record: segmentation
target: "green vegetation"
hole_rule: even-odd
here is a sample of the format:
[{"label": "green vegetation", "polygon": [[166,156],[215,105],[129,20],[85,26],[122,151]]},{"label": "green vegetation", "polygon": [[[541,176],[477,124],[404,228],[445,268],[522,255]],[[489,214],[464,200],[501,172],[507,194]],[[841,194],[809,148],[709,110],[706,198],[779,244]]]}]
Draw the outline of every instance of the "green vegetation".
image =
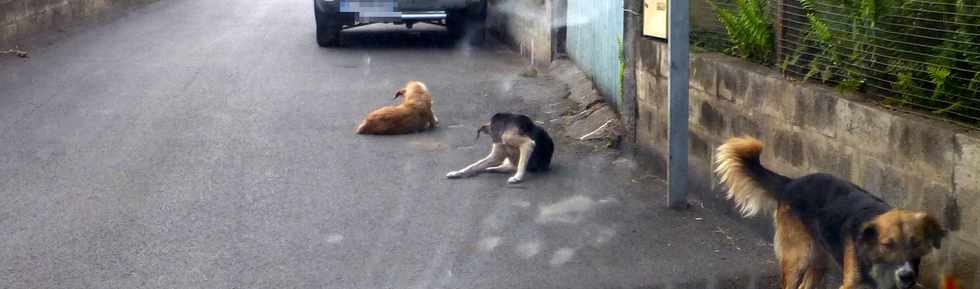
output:
[{"label": "green vegetation", "polygon": [[[619,63],[618,71],[619,93],[619,97],[622,98],[625,94],[625,71],[626,67],[625,58],[625,48],[622,39],[619,37],[617,37],[618,65]],[[620,103],[624,103],[621,100]]]},{"label": "green vegetation", "polygon": [[728,35],[731,47],[726,50],[727,53],[759,63],[770,63],[774,52],[774,36],[772,26],[772,19],[767,0],[735,0],[737,7],[734,11],[724,8],[712,1],[708,1],[716,12],[719,20],[724,27]]},{"label": "green vegetation", "polygon": [[974,126],[980,126],[980,0],[800,0],[797,8],[792,0],[785,0],[785,7],[796,7],[783,15],[784,57],[776,61],[771,60],[775,52],[768,0],[735,0],[735,9],[726,9],[715,3],[711,3],[727,33],[729,46],[724,52],[759,63],[777,65],[785,74],[798,76],[804,80],[814,80],[833,85],[843,91],[857,91],[881,97],[885,105],[906,107],[924,111]]}]

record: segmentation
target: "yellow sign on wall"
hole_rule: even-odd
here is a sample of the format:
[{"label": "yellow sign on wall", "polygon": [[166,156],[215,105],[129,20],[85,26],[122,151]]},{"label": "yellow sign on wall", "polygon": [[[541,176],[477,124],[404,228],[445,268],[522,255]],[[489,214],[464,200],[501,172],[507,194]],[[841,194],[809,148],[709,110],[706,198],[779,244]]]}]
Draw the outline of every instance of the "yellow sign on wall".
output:
[{"label": "yellow sign on wall", "polygon": [[665,39],[667,38],[668,20],[667,0],[644,0],[643,21],[644,21],[643,30],[643,35]]}]

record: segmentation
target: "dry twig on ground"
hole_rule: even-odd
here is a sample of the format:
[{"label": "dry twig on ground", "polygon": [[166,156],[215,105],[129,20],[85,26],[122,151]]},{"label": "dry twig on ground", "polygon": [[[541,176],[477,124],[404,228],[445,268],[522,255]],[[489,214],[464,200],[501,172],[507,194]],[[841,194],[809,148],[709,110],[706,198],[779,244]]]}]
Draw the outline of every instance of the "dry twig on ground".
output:
[{"label": "dry twig on ground", "polygon": [[6,55],[8,54],[23,58],[25,58],[29,57],[29,53],[26,51],[21,50],[17,49],[9,49],[5,50],[0,50],[0,55]]},{"label": "dry twig on ground", "polygon": [[716,227],[715,233],[719,233],[723,235],[730,243],[732,247],[733,247],[738,251],[742,250],[741,249],[741,248],[737,246],[734,238],[725,230],[720,227]]}]

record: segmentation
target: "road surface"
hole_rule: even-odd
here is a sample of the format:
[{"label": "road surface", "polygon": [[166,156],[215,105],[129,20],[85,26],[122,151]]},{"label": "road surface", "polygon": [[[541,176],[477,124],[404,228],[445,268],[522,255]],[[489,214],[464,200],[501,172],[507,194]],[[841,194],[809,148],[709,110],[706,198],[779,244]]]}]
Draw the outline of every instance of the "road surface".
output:
[{"label": "road surface", "polygon": [[[115,20],[78,28],[32,50],[31,58],[0,57],[0,288],[691,288],[734,288],[772,281],[772,248],[738,220],[710,209],[666,210],[662,184],[628,156],[608,151],[586,149],[556,135],[560,147],[552,173],[529,175],[524,184],[507,186],[505,174],[450,181],[444,175],[486,155],[489,139],[473,140],[477,126],[495,111],[523,111],[552,126],[535,89],[520,90],[518,74],[526,64],[520,56],[497,44],[479,48],[449,42],[442,27],[421,25],[412,30],[378,24],[344,32],[345,48],[321,49],[314,42],[312,4],[307,0],[213,1],[169,0],[138,8]],[[353,127],[366,112],[389,103],[396,88],[409,79],[424,80],[435,94],[435,111],[442,122],[439,129],[417,135],[378,137],[353,135]]]}]

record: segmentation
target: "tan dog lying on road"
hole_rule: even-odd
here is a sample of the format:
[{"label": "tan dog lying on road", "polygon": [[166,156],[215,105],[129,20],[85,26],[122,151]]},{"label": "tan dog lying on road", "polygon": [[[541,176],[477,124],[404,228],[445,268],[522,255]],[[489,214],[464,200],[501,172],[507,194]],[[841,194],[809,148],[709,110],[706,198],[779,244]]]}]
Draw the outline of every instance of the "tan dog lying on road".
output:
[{"label": "tan dog lying on road", "polygon": [[417,132],[437,126],[438,120],[431,110],[432,102],[432,96],[424,83],[417,81],[409,81],[404,87],[395,93],[394,98],[403,97],[402,103],[396,106],[388,106],[380,108],[368,114],[366,118],[355,129],[356,134],[403,134]]}]

